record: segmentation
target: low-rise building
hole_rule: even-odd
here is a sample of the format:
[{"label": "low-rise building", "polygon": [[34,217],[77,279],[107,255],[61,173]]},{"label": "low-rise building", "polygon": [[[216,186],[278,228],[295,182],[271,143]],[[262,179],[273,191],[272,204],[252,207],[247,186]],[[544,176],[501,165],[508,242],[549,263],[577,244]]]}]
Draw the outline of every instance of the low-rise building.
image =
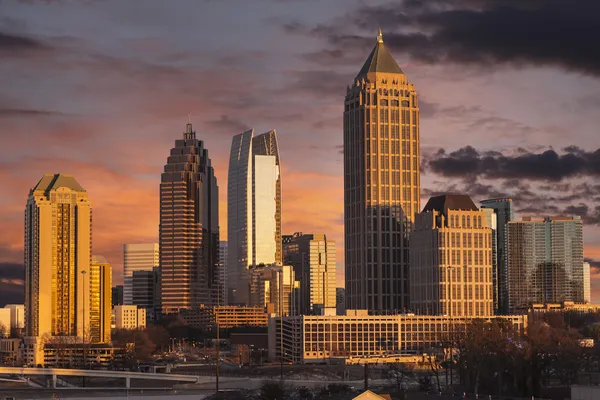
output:
[{"label": "low-rise building", "polygon": [[264,307],[258,306],[254,307],[246,306],[218,306],[214,307],[208,306],[202,306],[194,309],[182,310],[180,314],[187,324],[193,327],[204,329],[213,329],[216,325],[216,321],[218,320],[220,328],[225,329],[238,327],[257,326],[267,327],[268,323],[268,315]]},{"label": "low-rise building", "polygon": [[18,338],[8,338],[6,339],[0,339],[0,365],[17,366],[22,366],[23,362],[23,352],[22,339]]},{"label": "low-rise building", "polygon": [[133,305],[123,305],[119,306],[116,306],[112,309],[115,316],[115,329],[144,329],[146,326],[146,309]]},{"label": "low-rise building", "polygon": [[[367,310],[348,310],[346,315],[299,316],[283,317],[283,327],[281,327],[281,318],[276,317],[269,319],[269,359],[278,361],[283,350],[283,361],[302,364],[311,363],[327,363],[336,358],[362,358],[375,360],[380,363],[397,361],[392,355],[425,353],[434,348],[440,347],[441,343],[448,340],[451,334],[465,329],[474,318],[406,314],[396,315],[369,315]],[[524,334],[527,323],[527,315],[476,318],[479,320],[490,321],[495,318],[510,321],[520,334]]]}]

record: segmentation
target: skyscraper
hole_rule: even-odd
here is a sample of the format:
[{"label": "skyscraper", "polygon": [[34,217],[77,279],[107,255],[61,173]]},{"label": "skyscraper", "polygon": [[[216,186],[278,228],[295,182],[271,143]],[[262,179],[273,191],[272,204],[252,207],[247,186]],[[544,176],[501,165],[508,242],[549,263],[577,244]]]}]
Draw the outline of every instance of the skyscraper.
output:
[{"label": "skyscraper", "polygon": [[409,308],[409,266],[408,237],[415,214],[420,211],[420,177],[419,114],[417,93],[384,44],[380,30],[376,44],[363,66],[347,90],[344,107],[344,204],[346,301],[349,309],[402,310]]},{"label": "skyscraper", "polygon": [[528,308],[534,303],[557,303],[565,301],[584,302],[583,239],[581,217],[547,217],[543,219],[534,219],[530,217],[525,217],[520,221],[510,221],[507,226],[508,288],[508,298],[509,312],[513,313]]},{"label": "skyscraper", "polygon": [[112,305],[114,306],[119,305],[123,305],[124,304],[123,299],[123,293],[124,289],[123,285],[117,285],[112,288]]},{"label": "skyscraper", "polygon": [[327,239],[325,234],[307,234],[297,233],[283,246],[284,265],[291,265],[294,269],[295,277],[300,283],[299,314],[309,314],[315,311],[315,308],[336,308],[336,253],[335,242]]},{"label": "skyscraper", "polygon": [[584,302],[589,303],[591,303],[591,286],[590,267],[590,263],[588,262],[584,262],[583,266],[584,292]]},{"label": "skyscraper", "polygon": [[493,263],[494,283],[496,313],[501,315],[508,313],[508,270],[507,247],[507,226],[509,222],[515,220],[513,206],[512,198],[501,198],[497,199],[483,200],[480,207],[493,210],[496,215],[496,246],[495,259]]},{"label": "skyscraper", "polygon": [[273,265],[272,266],[253,268],[250,271],[250,291],[249,295],[250,299],[249,306],[260,306],[278,315],[297,315],[297,295],[300,284],[295,278],[294,270],[292,266],[284,265],[285,266]]},{"label": "skyscraper", "polygon": [[207,150],[202,140],[198,140],[189,122],[182,139],[176,140],[161,176],[160,193],[160,219],[159,238],[161,286],[161,305],[163,314],[173,314],[184,308],[196,307],[202,304],[212,305],[217,303],[218,285],[217,269],[219,245],[218,208],[218,186]]},{"label": "skyscraper", "polygon": [[41,362],[39,348],[39,338],[46,335],[53,336],[74,336],[83,337],[84,328],[89,325],[89,274],[91,255],[92,209],[87,193],[72,175],[60,174],[46,174],[29,193],[25,213],[25,238],[24,259],[26,275],[25,292],[25,335],[33,339],[27,343],[27,360],[33,362]]},{"label": "skyscraper", "polygon": [[145,309],[148,321],[152,321],[157,319],[158,309],[160,302],[160,272],[158,266],[149,271],[134,271],[132,278],[132,304]]},{"label": "skyscraper", "polygon": [[220,287],[219,300],[219,305],[227,305],[228,303],[227,279],[228,273],[228,241],[220,241],[219,250],[219,283]]},{"label": "skyscraper", "polygon": [[487,317],[493,315],[492,254],[492,230],[489,225],[484,211],[478,209],[469,196],[449,194],[430,198],[423,210],[416,218],[415,227],[410,239],[410,277],[411,311],[421,314],[446,315],[453,317]]},{"label": "skyscraper", "polygon": [[228,178],[228,300],[231,305],[246,305],[249,301],[250,268],[263,264],[268,265],[276,264],[281,265],[282,261],[281,212],[281,186],[280,161],[276,133],[272,131],[254,137],[254,130],[249,130],[233,137],[230,156]]},{"label": "skyscraper", "polygon": [[124,282],[123,289],[123,304],[128,305],[134,304],[132,300],[132,276],[134,271],[152,271],[154,268],[159,266],[159,243],[144,243],[142,244],[123,244],[123,251],[124,258],[123,267]]},{"label": "skyscraper", "polygon": [[90,320],[89,329],[89,338],[92,343],[109,343],[111,339],[112,294],[112,268],[109,262],[103,256],[92,256],[92,258],[89,275],[90,287],[89,305],[90,313]]}]

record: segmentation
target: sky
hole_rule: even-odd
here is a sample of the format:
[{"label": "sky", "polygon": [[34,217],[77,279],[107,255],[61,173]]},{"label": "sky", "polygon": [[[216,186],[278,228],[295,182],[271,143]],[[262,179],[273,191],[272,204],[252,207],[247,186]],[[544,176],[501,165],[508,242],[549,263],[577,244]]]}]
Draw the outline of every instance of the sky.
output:
[{"label": "sky", "polygon": [[282,164],[283,232],[325,233],[338,244],[338,283],[343,286],[343,212],[342,117],[345,92],[375,44],[378,26],[382,28],[384,41],[419,94],[421,114],[422,206],[431,195],[446,191],[468,193],[477,202],[486,198],[512,196],[518,216],[580,215],[584,222],[584,255],[592,263],[592,300],[600,300],[600,99],[600,27],[597,23],[600,5],[596,0],[580,0],[571,4],[560,0],[408,0],[386,1],[346,0],[169,0],[138,0],[24,1],[0,0],[0,285],[4,297],[23,292],[23,219],[28,192],[45,173],[72,173],[89,194],[93,207],[93,253],[104,255],[114,266],[114,283],[122,282],[122,244],[158,241],[159,176],[175,140],[182,137],[188,117],[208,149],[219,184],[221,239],[226,240],[227,165],[232,136],[253,127],[258,133],[277,130]]}]

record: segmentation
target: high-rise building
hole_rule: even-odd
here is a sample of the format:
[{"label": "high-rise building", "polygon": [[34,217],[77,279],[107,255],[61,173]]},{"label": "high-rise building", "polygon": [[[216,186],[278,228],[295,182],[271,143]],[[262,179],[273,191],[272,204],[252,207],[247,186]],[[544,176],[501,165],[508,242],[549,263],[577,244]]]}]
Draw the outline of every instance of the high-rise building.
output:
[{"label": "high-rise building", "polygon": [[124,286],[122,285],[117,285],[112,288],[112,306],[121,305],[125,304],[124,303]]},{"label": "high-rise building", "polygon": [[109,262],[103,256],[92,256],[89,275],[90,285],[90,305],[89,303],[90,314],[89,335],[89,340],[93,343],[109,343],[111,339],[112,290],[112,268]]},{"label": "high-rise building", "polygon": [[10,309],[11,315],[11,324],[10,328],[12,336],[21,336],[25,327],[25,306],[22,304],[6,304],[4,308]]},{"label": "high-rise building", "polygon": [[132,278],[132,303],[138,307],[146,309],[146,316],[149,322],[158,319],[158,307],[160,303],[160,269],[155,267],[150,271],[134,271]]},{"label": "high-rise building", "polygon": [[499,272],[498,265],[498,251],[497,230],[498,226],[497,219],[498,216],[493,209],[481,207],[481,211],[484,213],[485,219],[485,225],[491,228],[492,240],[491,244],[492,264],[492,275],[493,309],[496,315],[500,315],[500,300],[499,296],[498,273]]},{"label": "high-rise building", "polygon": [[277,315],[296,315],[298,307],[297,296],[300,283],[296,281],[293,267],[273,265],[273,266],[251,268],[250,282],[250,306],[260,306],[270,310]]},{"label": "high-rise building", "polygon": [[197,139],[190,122],[188,123],[183,138],[176,140],[161,176],[160,193],[160,219],[159,238],[161,286],[161,310],[163,314],[173,314],[184,308],[197,307],[201,304],[213,305],[217,303],[218,287],[219,228],[218,223],[218,188],[210,158],[202,140]]},{"label": "high-rise building", "polygon": [[228,301],[234,305],[247,305],[249,301],[249,290],[250,276],[249,269],[261,265],[282,264],[281,203],[281,186],[280,163],[276,132],[272,131],[254,137],[254,130],[249,130],[233,137],[230,156],[228,177]]},{"label": "high-rise building", "polygon": [[589,303],[591,303],[591,286],[590,267],[590,263],[586,262],[584,262],[583,267],[583,279],[584,279],[583,283],[584,289],[584,302]]},{"label": "high-rise building", "polygon": [[346,311],[345,296],[345,288],[336,288],[336,314],[339,315],[345,315]]},{"label": "high-rise building", "polygon": [[410,252],[411,256],[410,275],[411,310],[417,314],[436,315],[447,315],[451,317],[487,317],[493,315],[492,254],[492,231],[487,223],[485,212],[479,210],[468,195],[447,194],[430,198],[422,212],[416,216],[415,227],[410,239]]},{"label": "high-rise building", "polygon": [[300,283],[299,314],[309,314],[315,312],[315,308],[336,308],[336,253],[335,242],[327,239],[325,234],[303,234],[298,232],[283,247],[284,265],[291,265],[294,269],[295,277]]},{"label": "high-rise building", "polygon": [[228,241],[220,241],[219,250],[219,289],[219,294],[218,305],[224,305],[228,304],[227,278],[228,270],[227,266],[228,264]]},{"label": "high-rise building", "polygon": [[[45,335],[54,336],[82,336],[89,326],[89,279],[90,275],[92,218],[91,205],[86,192],[72,175],[58,174],[46,174],[30,192],[25,211],[25,268],[26,272],[25,317],[26,337],[39,338]],[[35,349],[35,353],[39,355],[39,349]]]},{"label": "high-rise building", "polygon": [[534,219],[530,217],[525,217],[520,221],[512,221],[508,223],[507,232],[508,282],[508,298],[509,312],[513,313],[529,307],[535,303],[559,303],[565,301],[584,302],[583,241],[583,229],[580,217],[547,217],[543,219]]},{"label": "high-rise building", "polygon": [[513,207],[513,203],[511,198],[500,198],[481,201],[481,208],[493,210],[496,216],[496,227],[495,236],[496,240],[495,251],[493,262],[494,284],[495,310],[497,314],[504,314],[508,313],[508,269],[507,246],[507,224],[515,219]]},{"label": "high-rise building", "polygon": [[344,106],[344,185],[345,273],[347,306],[352,309],[389,310],[406,310],[409,306],[409,268],[408,237],[415,214],[420,211],[420,178],[419,113],[417,93],[384,44],[380,30],[376,44],[363,66],[347,90]]},{"label": "high-rise building", "polygon": [[134,304],[132,298],[132,276],[134,271],[152,271],[154,267],[159,267],[159,243],[144,243],[142,244],[123,244],[123,251],[124,258],[123,267],[124,282],[123,289],[123,304],[128,305]]}]

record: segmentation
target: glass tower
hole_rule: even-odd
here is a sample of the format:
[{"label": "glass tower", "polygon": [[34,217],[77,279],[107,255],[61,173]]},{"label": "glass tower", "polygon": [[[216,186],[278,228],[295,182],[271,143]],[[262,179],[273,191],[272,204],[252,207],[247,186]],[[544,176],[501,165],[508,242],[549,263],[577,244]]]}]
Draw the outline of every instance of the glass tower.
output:
[{"label": "glass tower", "polygon": [[349,309],[366,309],[378,311],[409,310],[409,262],[408,237],[415,215],[420,209],[420,177],[419,114],[417,93],[384,44],[380,30],[374,48],[358,74],[347,89],[344,106],[344,205],[346,302]]},{"label": "glass tower", "polygon": [[218,189],[217,182],[208,152],[202,140],[198,139],[189,122],[182,139],[176,140],[161,176],[160,197],[159,255],[161,292],[161,310],[163,314],[177,313],[181,309],[197,307],[202,304],[209,305],[216,304],[218,295],[218,273],[217,269],[219,244],[218,209]]}]

